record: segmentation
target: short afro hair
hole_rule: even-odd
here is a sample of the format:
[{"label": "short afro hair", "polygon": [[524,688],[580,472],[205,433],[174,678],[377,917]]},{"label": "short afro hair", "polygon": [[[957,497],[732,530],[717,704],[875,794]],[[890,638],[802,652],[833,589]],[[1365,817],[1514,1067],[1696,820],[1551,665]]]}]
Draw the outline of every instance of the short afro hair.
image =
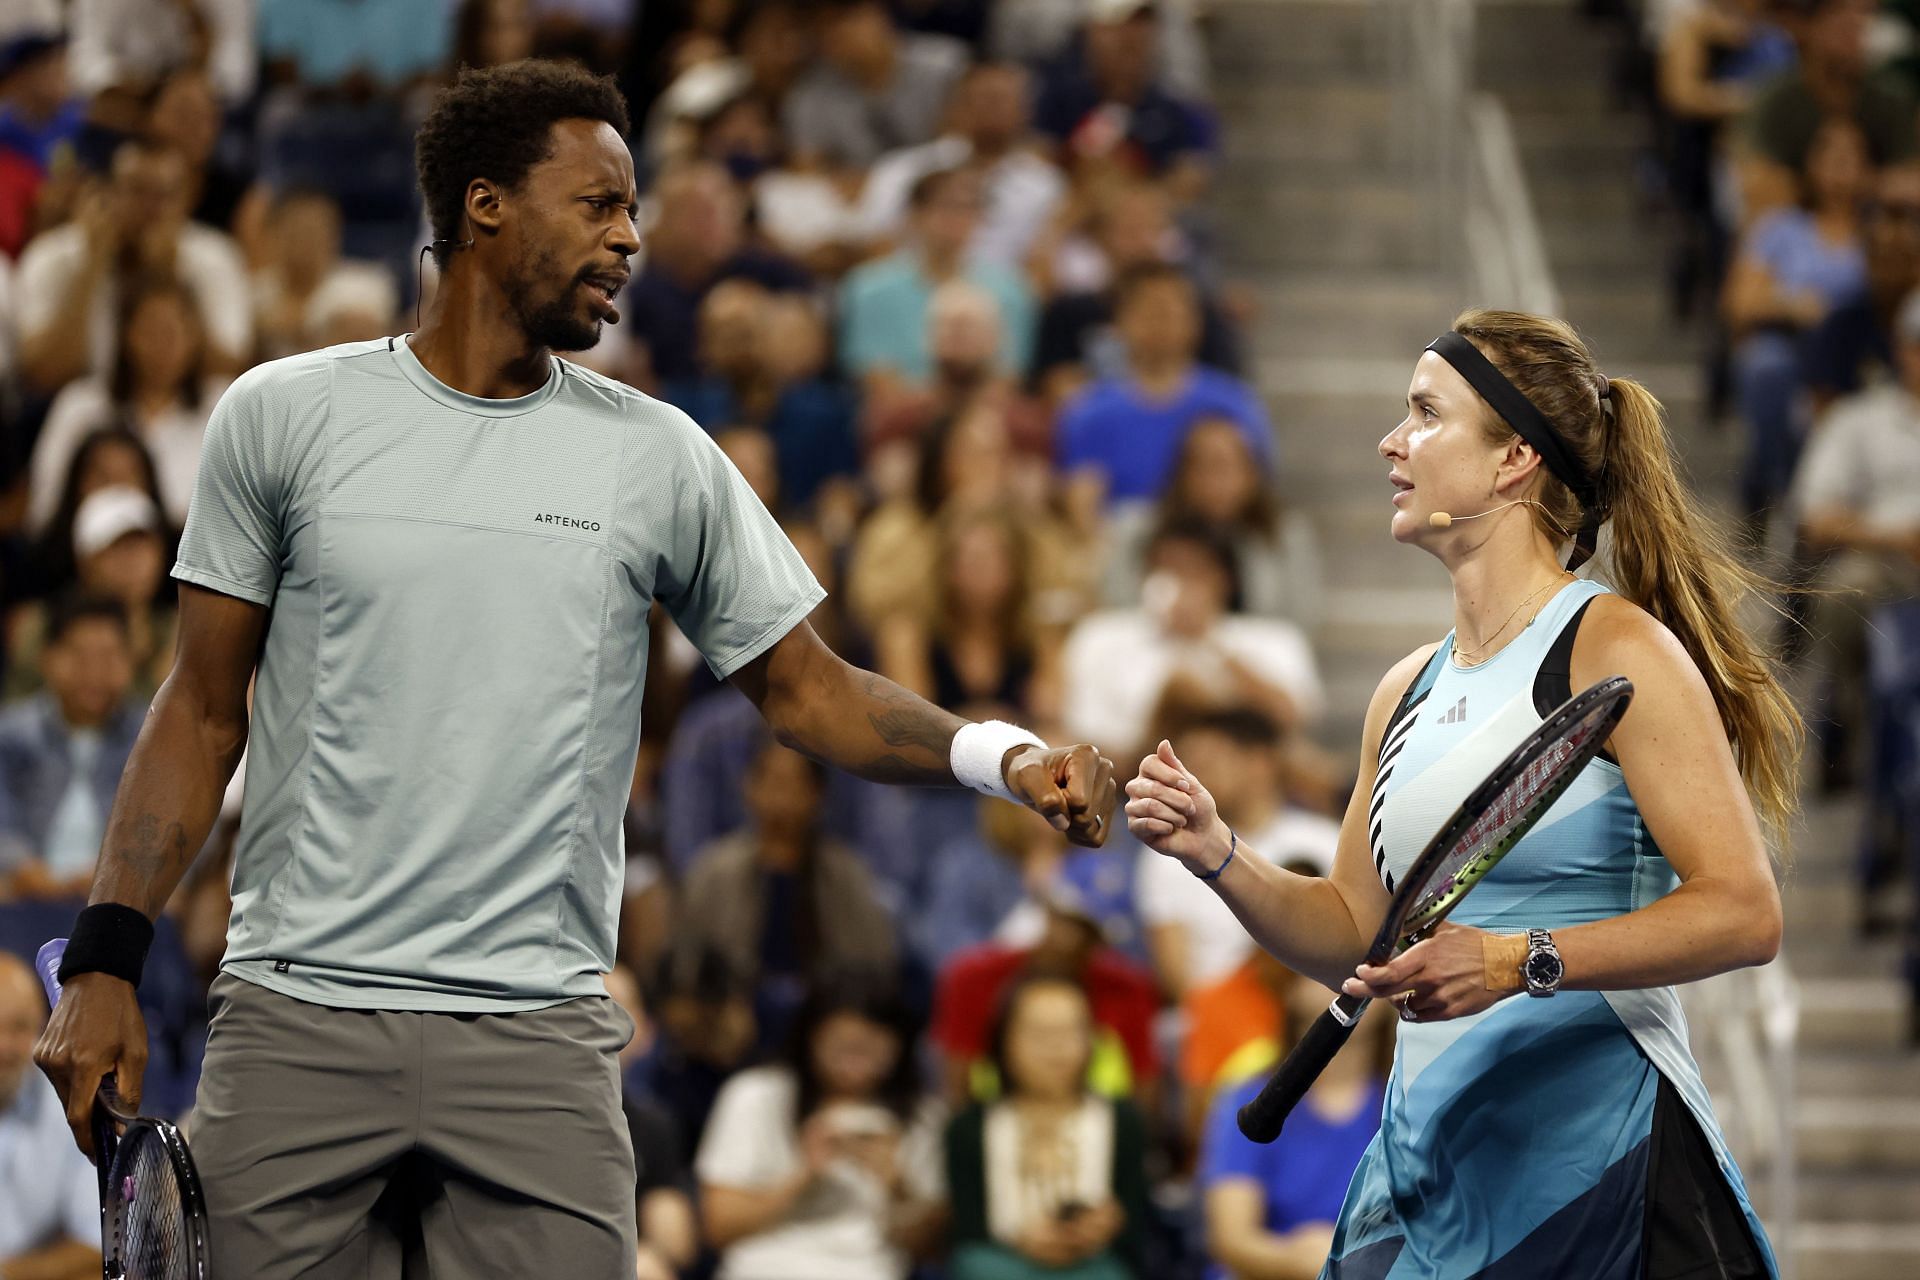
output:
[{"label": "short afro hair", "polygon": [[[551,126],[560,120],[580,118],[607,122],[624,138],[630,131],[629,114],[623,97],[612,78],[595,75],[571,63],[529,59],[482,69],[462,67],[455,82],[439,93],[415,140],[416,170],[435,242],[459,240],[465,191],[474,178],[488,178],[510,189],[518,187],[530,170],[550,154]],[[436,242],[434,260],[444,268],[449,248]]]}]

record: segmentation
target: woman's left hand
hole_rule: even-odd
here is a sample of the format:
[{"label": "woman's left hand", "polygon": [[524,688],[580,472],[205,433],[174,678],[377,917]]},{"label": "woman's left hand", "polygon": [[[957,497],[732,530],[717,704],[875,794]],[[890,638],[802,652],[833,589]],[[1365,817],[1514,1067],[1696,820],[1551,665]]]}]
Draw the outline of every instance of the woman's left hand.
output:
[{"label": "woman's left hand", "polygon": [[1407,1021],[1438,1022],[1479,1013],[1515,992],[1489,990],[1485,984],[1484,931],[1443,921],[1432,935],[1380,966],[1361,965],[1341,987],[1345,994],[1376,999],[1390,999]]}]

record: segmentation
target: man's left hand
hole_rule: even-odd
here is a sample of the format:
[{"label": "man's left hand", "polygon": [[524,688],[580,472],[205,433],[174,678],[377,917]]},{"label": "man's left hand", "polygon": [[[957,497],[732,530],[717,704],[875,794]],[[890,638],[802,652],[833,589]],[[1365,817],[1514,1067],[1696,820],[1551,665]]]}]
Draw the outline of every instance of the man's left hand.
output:
[{"label": "man's left hand", "polygon": [[1025,745],[1011,749],[1001,763],[1008,788],[1018,800],[1042,815],[1074,844],[1098,848],[1104,843],[1118,796],[1112,762],[1090,745],[1048,749]]}]

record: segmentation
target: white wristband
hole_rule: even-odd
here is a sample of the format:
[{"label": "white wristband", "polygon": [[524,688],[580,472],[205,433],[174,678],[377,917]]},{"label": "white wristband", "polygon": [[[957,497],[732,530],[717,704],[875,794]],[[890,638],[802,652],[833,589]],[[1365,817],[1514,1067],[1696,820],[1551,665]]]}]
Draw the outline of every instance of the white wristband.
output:
[{"label": "white wristband", "polygon": [[955,780],[983,794],[1009,800],[1016,799],[1005,784],[1002,762],[1007,752],[1016,746],[1031,745],[1046,749],[1047,744],[1033,733],[1019,726],[996,720],[964,724],[956,733],[951,743],[950,764]]}]

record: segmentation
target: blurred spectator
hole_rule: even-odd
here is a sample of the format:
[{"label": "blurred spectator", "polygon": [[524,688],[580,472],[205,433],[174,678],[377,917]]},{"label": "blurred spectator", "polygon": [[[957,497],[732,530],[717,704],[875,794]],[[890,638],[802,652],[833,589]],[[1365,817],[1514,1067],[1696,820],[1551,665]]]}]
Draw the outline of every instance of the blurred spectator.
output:
[{"label": "blurred spectator", "polygon": [[1803,534],[1812,548],[1828,554],[1813,602],[1812,629],[1832,695],[1828,712],[1838,728],[1829,743],[1836,774],[1860,758],[1853,746],[1867,726],[1864,680],[1867,663],[1867,622],[1880,604],[1920,598],[1920,292],[1909,296],[1897,319],[1895,352],[1898,381],[1841,401],[1827,416],[1809,444],[1796,485]]},{"label": "blurred spectator", "polygon": [[935,603],[930,614],[897,613],[884,622],[875,636],[876,669],[897,683],[944,708],[973,720],[1052,721],[1058,717],[1058,630],[1040,625],[1025,569],[1034,558],[1023,525],[1006,508],[974,508],[942,514],[933,584]]},{"label": "blurred spectator", "polygon": [[87,1280],[101,1273],[99,1198],[95,1170],[76,1146],[55,1089],[33,1063],[30,1052],[45,1022],[46,1006],[38,981],[25,959],[0,950],[0,1206],[0,1275],[70,1280]]},{"label": "blurred spectator", "polygon": [[817,19],[820,60],[803,74],[784,103],[782,127],[797,162],[839,170],[864,171],[889,150],[928,142],[935,134],[952,87],[966,69],[966,48],[945,37],[898,31],[884,0],[825,0]]},{"label": "blurred spectator", "polygon": [[1178,202],[1187,203],[1203,190],[1217,143],[1217,125],[1210,111],[1198,102],[1173,95],[1156,82],[1157,9],[1154,0],[1088,0],[1079,56],[1055,62],[1045,79],[1035,115],[1040,129],[1058,141],[1070,169],[1083,176],[1111,173],[1151,174],[1169,179]]},{"label": "blurred spectator", "polygon": [[748,1060],[760,1038],[748,985],[720,952],[689,939],[676,938],[660,959],[644,992],[645,1007],[654,1016],[655,1036],[645,1055],[622,1069],[627,1088],[655,1099],[676,1119],[689,1145],[699,1139],[722,1085]]},{"label": "blurred spectator", "polygon": [[1867,29],[1875,8],[1874,0],[1796,0],[1792,25],[1799,51],[1799,64],[1762,87],[1745,120],[1747,162],[1751,170],[1744,184],[1752,212],[1792,200],[1792,175],[1809,169],[1815,138],[1828,118],[1840,115],[1859,126],[1873,163],[1886,164],[1908,159],[1914,152],[1915,105],[1911,92],[1896,74],[1871,68],[1867,43]]},{"label": "blurred spectator", "polygon": [[1287,520],[1281,512],[1273,480],[1237,423],[1219,417],[1195,419],[1183,437],[1171,479],[1155,505],[1131,504],[1115,512],[1109,521],[1110,549],[1103,592],[1108,607],[1122,607],[1138,600],[1145,575],[1146,543],[1155,528],[1177,520],[1192,519],[1210,524],[1232,541],[1248,614],[1283,616],[1305,626],[1317,621],[1320,587],[1314,561],[1311,526],[1304,520]]},{"label": "blurred spectator", "polygon": [[1001,998],[990,1035],[990,1052],[1002,1090],[996,1102],[972,1106],[954,1118],[947,1131],[946,1154],[952,1206],[952,1280],[1037,1280],[1065,1274],[1080,1280],[1128,1280],[1140,1276],[1148,1210],[1145,1127],[1139,1112],[1126,1101],[1099,1097],[1087,1084],[1095,1047],[1096,1014],[1080,984],[1056,975],[1035,973],[1014,981]]},{"label": "blurred spectator", "polygon": [[[93,493],[78,505],[72,524],[77,583],[85,593],[111,598],[121,605],[131,643],[132,690],[144,702],[152,697],[170,669],[174,653],[175,616],[166,575],[169,542],[158,507],[146,492],[132,487],[109,487]],[[9,696],[24,696],[40,689],[41,648],[49,641],[53,614],[45,604],[30,604],[11,618],[7,683]]]},{"label": "blurred spectator", "polygon": [[453,60],[454,67],[467,66],[483,68],[520,60],[533,54],[535,31],[531,0],[462,0],[454,19]]},{"label": "blurred spectator", "polygon": [[75,221],[36,236],[19,261],[21,372],[34,390],[49,395],[78,376],[112,369],[117,351],[115,316],[119,298],[134,276],[150,273],[175,274],[195,296],[208,340],[208,372],[230,373],[244,366],[252,344],[252,320],[244,269],[236,246],[225,233],[187,220],[191,196],[187,164],[177,152],[135,140],[115,151],[111,179],[88,188]]},{"label": "blurred spectator", "polygon": [[930,307],[936,288],[948,281],[963,278],[990,294],[998,305],[1001,341],[997,361],[1004,372],[1023,376],[1031,352],[1035,317],[1033,297],[1023,277],[1011,268],[969,259],[968,250],[983,215],[986,198],[982,176],[968,168],[928,173],[913,184],[910,194],[911,232],[906,245],[892,255],[864,264],[847,275],[841,292],[841,356],[848,373],[867,381],[892,379],[924,383],[933,371],[929,345]]},{"label": "blurred spectator", "polygon": [[251,175],[232,165],[217,151],[221,128],[220,106],[207,73],[188,67],[170,75],[155,92],[146,123],[146,136],[158,145],[174,150],[188,162],[192,220],[222,230],[232,230],[236,213],[251,184]]},{"label": "blurred spectator", "polygon": [[153,458],[141,438],[121,424],[94,430],[79,442],[59,489],[59,498],[46,527],[28,548],[26,562],[17,580],[8,583],[14,601],[43,598],[61,593],[78,580],[74,548],[74,525],[80,505],[102,489],[124,487],[146,493],[157,508],[162,506]]},{"label": "blurred spectator", "polygon": [[[1307,861],[1323,876],[1330,871],[1340,834],[1337,822],[1287,806],[1281,732],[1272,719],[1248,707],[1231,706],[1199,715],[1181,729],[1177,747],[1185,760],[1197,753],[1209,762],[1207,776],[1223,821],[1238,834],[1241,847],[1277,864]],[[1194,988],[1217,982],[1239,967],[1256,945],[1221,898],[1176,861],[1144,848],[1139,852],[1138,895],[1149,946],[1163,989],[1176,1001]]]},{"label": "blurred spectator", "polygon": [[[267,217],[266,260],[254,270],[251,283],[259,357],[265,361],[335,343],[321,340],[339,323],[342,308],[385,313],[381,318],[389,321],[398,295],[389,272],[380,264],[341,259],[342,217],[338,203],[325,192],[310,188],[293,188],[275,195]],[[384,328],[366,336],[385,336]],[[349,308],[345,299],[358,300]]]},{"label": "blurred spectator", "polygon": [[1096,1033],[1089,1078],[1095,1090],[1112,1097],[1152,1097],[1160,1070],[1152,1029],[1159,1002],[1152,975],[1108,946],[1100,922],[1089,910],[1082,895],[1065,876],[1056,875],[1047,887],[1043,930],[1038,940],[1026,946],[989,942],[956,953],[938,976],[931,1039],[942,1055],[947,1095],[954,1099],[989,1096],[1000,1088],[992,1058],[994,1020],[1006,989],[1024,973],[1044,974],[1077,984],[1091,1003]]},{"label": "blurred spectator", "polygon": [[1850,121],[1835,116],[1821,126],[1810,143],[1804,177],[1805,206],[1774,209],[1750,226],[1739,251],[1726,290],[1725,314],[1735,339],[1734,366],[1736,393],[1749,434],[1740,493],[1749,519],[1757,517],[1785,495],[1806,429],[1806,336],[1841,306],[1864,299],[1868,287],[1861,218],[1872,178],[1864,134]]},{"label": "blurred spectator", "polygon": [[623,325],[644,345],[651,374],[661,385],[699,377],[696,349],[699,309],[708,292],[724,279],[746,278],[772,290],[806,290],[811,283],[803,271],[787,260],[745,245],[744,211],[739,193],[723,167],[696,161],[670,169],[660,177],[653,192],[657,212],[646,238],[645,262],[620,298]]},{"label": "blurred spectator", "polygon": [[[1183,1137],[1196,1145],[1204,1129],[1208,1110],[1219,1092],[1271,1070],[1280,1060],[1285,1039],[1289,992],[1297,976],[1264,950],[1255,947],[1233,971],[1214,981],[1191,989],[1179,1003],[1181,1038],[1178,1071],[1183,1090]],[[1321,874],[1312,864],[1297,863],[1285,868],[1303,874]]]},{"label": "blurred spectator", "polygon": [[[692,1195],[691,1177],[674,1117],[654,1098],[624,1082],[622,1103],[635,1158],[638,1241],[636,1280],[674,1280],[693,1263],[698,1249],[698,1230]],[[604,975],[608,993],[634,1019],[636,1036],[619,1055],[623,1070],[644,1053],[652,1038],[637,979],[623,964]]]},{"label": "blurred spectator", "polygon": [[[0,388],[11,389],[15,357],[13,270],[11,261],[4,252],[0,252]],[[1,390],[0,395],[9,393]]]},{"label": "blurred spectator", "polygon": [[125,426],[138,435],[154,462],[165,512],[173,527],[183,527],[199,464],[205,427],[226,379],[202,377],[205,338],[193,297],[179,281],[162,276],[132,281],[124,292],[111,372],[106,378],[84,378],[68,384],[55,399],[35,445],[31,461],[27,526],[33,534],[46,530],[61,497],[61,485],[82,439],[105,426]]},{"label": "blurred spectator", "polygon": [[885,975],[855,971],[825,977],[810,992],[782,1062],[738,1074],[723,1087],[696,1158],[707,1239],[720,1253],[720,1280],[906,1280],[913,1257],[931,1247],[939,1232],[943,1191],[939,1153],[939,1111],[917,1087],[911,1018]]},{"label": "blurred spectator", "polygon": [[892,919],[877,897],[869,872],[853,852],[820,833],[825,767],[766,737],[744,781],[750,827],[709,845],[695,860],[686,878],[677,931],[719,951],[756,990],[763,1026],[779,1027],[798,1002],[798,991],[828,968],[857,964],[885,970],[897,957]]},{"label": "blurred spectator", "polygon": [[[1266,1083],[1259,1078],[1221,1096],[1211,1111],[1201,1169],[1209,1256],[1217,1263],[1209,1279],[1311,1280],[1320,1274],[1333,1241],[1333,1230],[1355,1168],[1379,1127],[1392,1048],[1392,1020],[1386,1009],[1377,1006],[1313,1083],[1276,1141],[1262,1146],[1239,1133],[1236,1114]],[[1308,978],[1296,978],[1288,998],[1289,1047],[1301,1039],[1312,1022],[1324,1012],[1334,993]]]},{"label": "blurred spectator", "polygon": [[309,93],[363,99],[374,94],[391,95],[443,72],[452,50],[451,5],[413,0],[258,0],[258,45],[271,84],[297,86]]},{"label": "blurred spectator", "polygon": [[1201,316],[1196,288],[1179,269],[1163,265],[1138,268],[1120,284],[1116,301],[1117,324],[1126,352],[1126,373],[1095,382],[1065,405],[1056,434],[1055,456],[1063,470],[1095,469],[1104,475],[1109,501],[1156,497],[1171,479],[1180,446],[1192,422],[1203,417],[1220,417],[1236,423],[1265,468],[1272,465],[1273,443],[1264,408],[1253,389],[1230,375],[1197,364]]},{"label": "blurred spectator", "polygon": [[[1031,383],[1052,405],[1062,405],[1089,380],[1125,377],[1127,366],[1126,346],[1114,326],[1116,284],[1140,269],[1162,265],[1180,266],[1187,251],[1164,188],[1152,182],[1134,181],[1115,184],[1094,198],[1086,235],[1063,243],[1043,267],[1055,293],[1043,311],[1036,342]],[[1195,281],[1201,324],[1196,359],[1202,365],[1233,375],[1241,371],[1237,338],[1223,308]]]},{"label": "blurred spectator", "polygon": [[86,125],[86,99],[70,93],[66,41],[57,31],[28,29],[0,42],[0,253],[17,256],[35,229],[35,209],[41,186],[56,165],[75,166],[72,147]]},{"label": "blurred spectator", "polygon": [[[1071,53],[1087,11],[1087,0],[1021,0],[1017,3],[993,3],[987,47],[992,57],[1034,66],[1048,65]],[[1194,0],[1156,0],[1158,43],[1155,59],[1161,81],[1173,93],[1202,99],[1208,95],[1210,79],[1205,47],[1199,27],[1201,5]]]},{"label": "blurred spectator", "polygon": [[798,298],[777,296],[749,279],[720,282],[709,292],[699,308],[699,377],[666,383],[661,394],[711,433],[732,424],[762,427],[776,450],[780,502],[799,509],[808,506],[823,483],[835,476],[852,476],[858,471],[851,397],[844,389],[819,377],[827,345],[823,326],[809,304]]},{"label": "blurred spectator", "polygon": [[1908,295],[1920,284],[1920,164],[1909,162],[1889,167],[1880,173],[1864,230],[1867,286],[1865,295],[1836,308],[1808,337],[1807,376],[1817,410],[1823,412],[1836,397],[1853,393],[1884,376],[1895,376],[1891,341],[1897,313]]},{"label": "blurred spectator", "polygon": [[635,22],[641,0],[532,0],[536,21],[536,54],[546,57],[576,60],[597,74],[610,74],[624,62],[629,33]]},{"label": "blurred spectator", "polygon": [[400,331],[399,293],[390,271],[373,263],[347,261],[327,276],[309,297],[303,315],[302,346],[309,350],[383,338]]},{"label": "blurred spectator", "polygon": [[12,875],[13,892],[26,897],[84,897],[88,891],[116,789],[145,716],[145,702],[130,695],[133,674],[131,648],[124,609],[111,598],[78,596],[64,600],[52,611],[40,664],[47,692],[0,711],[0,783],[11,819],[6,840],[32,852]]},{"label": "blurred spectator", "polygon": [[1069,635],[1063,657],[1065,725],[1072,737],[1097,744],[1117,758],[1143,755],[1157,704],[1178,694],[1193,704],[1238,702],[1261,710],[1288,732],[1316,719],[1322,700],[1316,661],[1304,633],[1288,622],[1242,614],[1243,595],[1233,545],[1211,525],[1183,518],[1160,528],[1148,543],[1148,575],[1138,608],[1098,612],[1080,621]]},{"label": "blurred spectator", "polygon": [[76,88],[86,95],[143,99],[171,74],[189,66],[205,66],[221,101],[237,107],[253,94],[258,66],[254,42],[255,3],[247,0],[72,0],[69,19],[72,38],[72,72]]},{"label": "blurred spectator", "polygon": [[1031,81],[1026,69],[1015,64],[990,62],[973,65],[960,80],[949,109],[947,130],[933,142],[891,152],[876,162],[861,191],[860,214],[864,237],[877,243],[899,236],[905,230],[909,196],[915,182],[930,173],[968,165],[980,171],[985,185],[986,208],[968,248],[971,259],[1021,270],[1031,249],[1066,197],[1066,183],[1058,168],[1033,146]]}]

